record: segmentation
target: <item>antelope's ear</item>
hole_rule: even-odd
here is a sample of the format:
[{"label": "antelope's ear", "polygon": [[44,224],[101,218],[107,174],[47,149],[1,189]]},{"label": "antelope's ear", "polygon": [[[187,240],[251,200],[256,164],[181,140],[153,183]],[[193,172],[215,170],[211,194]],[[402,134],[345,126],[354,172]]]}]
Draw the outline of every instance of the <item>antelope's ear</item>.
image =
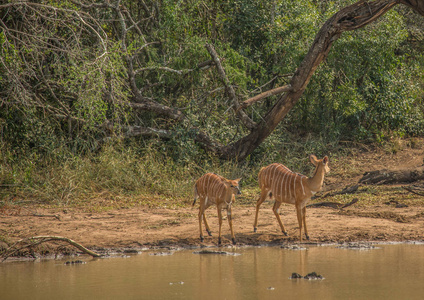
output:
[{"label": "antelope's ear", "polygon": [[325,156],[323,159],[323,163],[326,164],[329,162],[328,156]]},{"label": "antelope's ear", "polygon": [[314,155],[310,155],[310,157],[309,157],[312,164],[314,164],[316,167],[318,163],[318,160],[316,156]]},{"label": "antelope's ear", "polygon": [[233,181],[236,181],[238,184],[241,180],[241,178],[236,179]]}]

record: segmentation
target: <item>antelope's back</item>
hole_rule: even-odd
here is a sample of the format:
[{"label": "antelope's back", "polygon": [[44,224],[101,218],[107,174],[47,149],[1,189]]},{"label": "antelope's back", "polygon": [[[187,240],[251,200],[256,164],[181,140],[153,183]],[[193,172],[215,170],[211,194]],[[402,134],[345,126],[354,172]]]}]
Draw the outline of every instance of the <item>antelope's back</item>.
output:
[{"label": "antelope's back", "polygon": [[274,163],[261,170],[259,174],[259,184],[261,189],[264,189],[270,192],[270,196],[280,201],[294,204],[296,198],[300,198],[305,197],[307,190],[303,180],[308,177],[303,175],[293,172],[285,166],[281,164]]},{"label": "antelope's back", "polygon": [[197,193],[198,193],[200,197],[204,197],[215,198],[223,195],[226,188],[226,186],[224,182],[224,178],[216,174],[212,173],[207,173],[197,180],[196,183]]},{"label": "antelope's back", "polygon": [[270,189],[274,187],[276,183],[278,183],[282,181],[285,176],[286,178],[289,174],[290,175],[294,173],[291,171],[285,166],[281,164],[277,163],[274,163],[270,165],[261,169],[258,175],[258,177],[259,185],[261,189],[263,188]]}]

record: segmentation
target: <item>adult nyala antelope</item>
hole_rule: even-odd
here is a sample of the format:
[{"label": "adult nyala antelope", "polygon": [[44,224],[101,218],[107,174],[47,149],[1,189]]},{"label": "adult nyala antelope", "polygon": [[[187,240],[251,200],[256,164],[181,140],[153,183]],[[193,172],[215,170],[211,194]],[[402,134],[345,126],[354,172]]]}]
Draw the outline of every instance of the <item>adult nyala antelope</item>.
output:
[{"label": "adult nyala antelope", "polygon": [[314,194],[322,189],[325,173],[330,171],[328,164],[329,159],[326,155],[323,159],[319,159],[314,155],[310,155],[310,160],[316,167],[314,174],[311,178],[293,172],[282,164],[274,163],[261,169],[258,176],[261,193],[256,205],[256,212],[254,226],[254,232],[257,231],[258,216],[260,206],[268,196],[276,200],[272,209],[283,233],[287,236],[287,233],[278,213],[278,209],[283,202],[295,205],[299,227],[300,241],[302,241],[302,223],[304,227],[306,239],[309,239],[306,223],[306,204]]},{"label": "adult nyala antelope", "polygon": [[204,239],[202,231],[202,217],[209,236],[212,235],[205,216],[205,210],[212,205],[216,205],[219,219],[219,227],[218,244],[221,245],[221,233],[222,217],[221,210],[226,207],[227,211],[227,215],[233,244],[236,244],[232,225],[231,210],[231,206],[235,198],[235,194],[241,194],[239,187],[239,183],[240,179],[232,180],[225,179],[224,177],[211,173],[207,173],[197,180],[194,186],[194,198],[193,207],[198,197],[200,200],[200,204],[198,217],[200,233],[200,240],[203,241]]}]

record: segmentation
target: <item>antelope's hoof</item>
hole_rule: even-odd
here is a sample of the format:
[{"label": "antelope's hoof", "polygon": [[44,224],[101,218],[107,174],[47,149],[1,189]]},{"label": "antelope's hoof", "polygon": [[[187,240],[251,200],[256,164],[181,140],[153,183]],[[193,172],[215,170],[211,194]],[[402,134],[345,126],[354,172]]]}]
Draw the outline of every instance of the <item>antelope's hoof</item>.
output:
[{"label": "antelope's hoof", "polygon": [[309,236],[307,235],[305,235],[306,239],[309,240]]},{"label": "antelope's hoof", "polygon": [[208,235],[211,236],[212,236],[212,234],[210,230],[207,230]]},{"label": "antelope's hoof", "polygon": [[232,241],[233,245],[236,245],[236,241],[235,238],[232,238]]},{"label": "antelope's hoof", "polygon": [[284,231],[281,232],[286,236],[288,236],[288,232]]},{"label": "antelope's hoof", "polygon": [[221,245],[221,237],[219,237],[218,240],[218,245]]},{"label": "antelope's hoof", "polygon": [[254,233],[258,232],[257,231],[257,227],[254,227]]},{"label": "antelope's hoof", "polygon": [[202,236],[200,236],[200,241],[203,242],[204,241],[204,237]]}]

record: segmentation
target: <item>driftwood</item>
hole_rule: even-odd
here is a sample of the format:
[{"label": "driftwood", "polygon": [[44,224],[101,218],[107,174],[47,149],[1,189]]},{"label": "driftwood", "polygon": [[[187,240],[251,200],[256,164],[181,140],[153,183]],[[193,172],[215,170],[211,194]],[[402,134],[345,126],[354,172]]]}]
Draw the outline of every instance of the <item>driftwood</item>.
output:
[{"label": "driftwood", "polygon": [[341,209],[345,208],[354,204],[358,201],[358,198],[354,198],[352,201],[346,204],[334,202],[325,202],[315,203],[307,205],[307,207],[329,207],[337,209]]},{"label": "driftwood", "polygon": [[[6,250],[4,255],[1,255],[3,263],[8,257],[12,256],[19,251],[25,248],[33,247],[45,242],[54,241],[64,241],[80,250],[84,253],[92,256],[93,257],[100,257],[103,256],[90,250],[86,248],[80,244],[68,238],[57,236],[37,236],[33,237],[22,239],[18,241]],[[19,247],[19,245],[23,245]]]},{"label": "driftwood", "polygon": [[359,181],[360,184],[373,184],[377,185],[384,184],[401,183],[412,182],[424,179],[424,166],[422,166],[412,170],[407,169],[393,170],[384,169],[370,172],[366,172],[363,176]]}]

